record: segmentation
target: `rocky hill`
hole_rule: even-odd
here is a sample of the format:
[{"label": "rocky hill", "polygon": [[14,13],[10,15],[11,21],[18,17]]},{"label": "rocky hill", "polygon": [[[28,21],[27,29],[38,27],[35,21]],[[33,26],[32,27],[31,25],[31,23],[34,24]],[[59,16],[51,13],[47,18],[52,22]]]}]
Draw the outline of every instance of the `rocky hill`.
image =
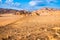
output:
[{"label": "rocky hill", "polygon": [[44,15],[49,15],[47,16],[52,15],[60,15],[60,10],[59,10],[52,8],[41,8],[41,9],[30,12],[25,10],[19,10],[7,9],[0,8],[0,14],[4,14],[8,13],[9,14],[22,15],[26,15],[24,16],[29,15],[39,15],[37,16],[41,15],[39,16]]},{"label": "rocky hill", "polygon": [[59,10],[52,8],[43,8],[32,12],[32,15],[60,15],[60,10]]},{"label": "rocky hill", "polygon": [[19,10],[7,9],[0,8],[0,14],[11,14],[20,15],[25,14],[23,15],[30,14],[30,12],[25,10]]}]

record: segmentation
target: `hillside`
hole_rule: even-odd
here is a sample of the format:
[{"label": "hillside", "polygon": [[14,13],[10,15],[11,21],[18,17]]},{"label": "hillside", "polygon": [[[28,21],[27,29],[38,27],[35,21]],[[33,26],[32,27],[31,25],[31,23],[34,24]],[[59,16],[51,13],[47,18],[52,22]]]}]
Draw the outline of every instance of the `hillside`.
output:
[{"label": "hillside", "polygon": [[[0,17],[0,21],[2,20],[2,22],[0,22],[0,24],[2,23],[3,25],[0,25],[0,40],[60,40],[60,16],[59,16],[60,15],[60,10],[56,10],[56,9],[48,9],[48,8],[46,9],[46,8],[43,8],[44,9],[36,10],[36,11],[31,12],[31,14],[28,14],[28,16],[25,15],[24,12],[23,15],[14,15],[14,14],[12,14],[11,15],[9,14],[9,16],[8,15],[6,16],[6,14],[4,14],[4,16],[1,15],[2,17]],[[23,15],[25,15],[24,17]],[[11,23],[9,23],[10,21]],[[3,23],[5,23],[5,25]],[[7,25],[6,23],[8,23]],[[45,14],[46,13],[46,14]],[[5,20],[5,21],[4,21]],[[12,20],[13,20],[13,21]],[[6,22],[7,21],[7,22]],[[12,22],[11,21],[12,21]]]},{"label": "hillside", "polygon": [[49,15],[51,16],[52,15],[56,16],[54,15],[58,16],[57,15],[59,16],[60,14],[60,10],[51,8],[42,8],[39,10],[34,11],[33,10],[32,15],[41,15],[39,16],[44,15],[50,16]]},{"label": "hillside", "polygon": [[0,14],[11,14],[20,15],[25,14],[23,15],[30,14],[30,12],[25,10],[18,10],[10,9],[6,9],[0,8]]}]

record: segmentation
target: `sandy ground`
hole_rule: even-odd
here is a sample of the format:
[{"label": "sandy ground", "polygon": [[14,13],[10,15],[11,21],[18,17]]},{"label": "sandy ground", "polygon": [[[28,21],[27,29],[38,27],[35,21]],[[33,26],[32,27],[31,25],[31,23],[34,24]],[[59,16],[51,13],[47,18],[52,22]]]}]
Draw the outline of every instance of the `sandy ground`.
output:
[{"label": "sandy ground", "polygon": [[60,40],[60,16],[29,16],[23,17],[15,15],[11,16],[13,15],[6,17],[0,17],[0,26],[1,24],[0,29],[0,39],[3,40]]},{"label": "sandy ground", "polygon": [[0,18],[0,26],[4,26],[8,24],[12,23],[20,19],[21,17],[22,19],[22,17],[18,15],[8,14],[2,14]]}]

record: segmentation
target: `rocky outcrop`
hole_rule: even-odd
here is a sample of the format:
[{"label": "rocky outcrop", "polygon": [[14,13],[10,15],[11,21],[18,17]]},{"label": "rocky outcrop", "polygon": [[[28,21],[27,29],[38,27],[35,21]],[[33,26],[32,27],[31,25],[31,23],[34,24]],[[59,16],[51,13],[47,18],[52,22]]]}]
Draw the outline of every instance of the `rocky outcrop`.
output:
[{"label": "rocky outcrop", "polygon": [[32,13],[24,10],[19,10],[21,11],[18,11],[14,14],[19,15],[23,15],[27,16],[31,14]]}]

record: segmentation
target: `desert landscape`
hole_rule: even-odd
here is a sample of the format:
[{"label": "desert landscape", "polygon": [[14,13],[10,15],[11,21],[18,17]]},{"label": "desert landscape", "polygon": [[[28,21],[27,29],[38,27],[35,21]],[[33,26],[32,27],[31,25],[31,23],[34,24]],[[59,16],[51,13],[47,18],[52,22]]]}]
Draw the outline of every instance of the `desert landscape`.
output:
[{"label": "desert landscape", "polygon": [[25,10],[19,10],[21,11],[9,9],[0,9],[0,40],[60,40],[60,10],[51,8],[44,8],[30,12]]}]

